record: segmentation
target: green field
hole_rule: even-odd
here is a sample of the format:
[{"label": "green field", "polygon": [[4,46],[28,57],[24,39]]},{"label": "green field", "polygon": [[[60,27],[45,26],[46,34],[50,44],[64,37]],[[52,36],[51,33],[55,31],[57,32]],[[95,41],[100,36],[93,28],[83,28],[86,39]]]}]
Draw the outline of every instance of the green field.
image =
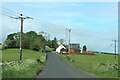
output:
[{"label": "green field", "polygon": [[[4,49],[6,50],[2,50],[2,61],[17,61],[21,58],[19,58],[20,54],[19,49]],[[38,58],[42,55],[41,54],[40,52],[27,49],[23,49],[23,54],[22,52],[23,56],[22,54],[23,58],[23,60],[25,59],[34,58],[32,59]]]},{"label": "green field", "polygon": [[[61,54],[60,57],[62,60],[71,65],[71,66],[79,69],[89,73],[98,77],[107,78],[117,78],[118,76],[118,58],[115,59],[114,55],[109,54],[105,54],[95,53],[95,55],[89,55],[75,54],[67,55],[65,54]],[[70,59],[69,61],[68,57],[69,55]]]},{"label": "green field", "polygon": [[46,55],[43,53],[38,51],[34,51],[27,49],[23,49],[23,58],[21,64],[19,61],[19,49],[4,49],[6,50],[2,50],[2,58],[3,64],[2,73],[3,71],[2,77],[5,78],[34,78],[38,75],[37,74],[44,64],[45,59]]}]

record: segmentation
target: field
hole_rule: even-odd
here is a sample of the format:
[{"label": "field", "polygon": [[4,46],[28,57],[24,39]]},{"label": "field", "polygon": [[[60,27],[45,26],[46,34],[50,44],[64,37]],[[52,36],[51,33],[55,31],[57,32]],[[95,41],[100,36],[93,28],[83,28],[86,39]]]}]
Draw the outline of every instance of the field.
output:
[{"label": "field", "polygon": [[[19,60],[19,56],[20,54],[19,49],[6,49],[2,51],[2,61],[18,61]],[[34,51],[27,49],[23,49],[23,56],[22,54],[23,58],[23,61],[25,59],[29,59],[29,58],[33,59],[38,58],[41,56],[40,52],[36,51]]]},{"label": "field", "polygon": [[34,51],[27,49],[23,49],[23,58],[21,64],[19,61],[19,49],[4,49],[6,50],[2,50],[2,62],[3,60],[2,67],[3,67],[2,70],[3,74],[2,75],[3,78],[34,78],[38,75],[37,74],[44,64],[45,59],[46,55],[44,53],[36,51]]},{"label": "field", "polygon": [[98,77],[107,78],[117,78],[118,76],[118,68],[119,70],[118,65],[118,58],[115,59],[114,55],[109,54],[105,54],[95,53],[95,55],[90,55],[74,54],[69,55],[65,54],[61,54],[59,55],[62,60],[69,64],[73,67],[77,68],[89,73]]}]

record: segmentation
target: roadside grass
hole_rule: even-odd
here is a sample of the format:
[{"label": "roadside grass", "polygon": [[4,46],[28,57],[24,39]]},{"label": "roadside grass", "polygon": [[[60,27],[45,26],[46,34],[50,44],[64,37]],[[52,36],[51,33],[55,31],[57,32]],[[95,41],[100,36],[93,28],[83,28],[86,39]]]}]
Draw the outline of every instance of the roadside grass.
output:
[{"label": "roadside grass", "polygon": [[27,49],[23,49],[23,59],[21,63],[19,61],[19,49],[5,49],[7,50],[3,50],[2,53],[3,60],[2,67],[2,75],[3,79],[6,78],[35,78],[40,70],[44,64],[46,56],[47,55],[41,52],[34,51]]},{"label": "roadside grass", "polygon": [[[109,54],[105,54],[95,53],[95,55],[90,55],[74,54],[69,54],[71,55],[65,54],[59,54],[60,58],[67,63],[73,67],[74,67],[87,72],[98,77],[105,78],[118,78],[118,68],[119,70],[118,65],[118,58],[116,58],[115,60],[114,55]],[[68,58],[69,56],[70,60]]]}]

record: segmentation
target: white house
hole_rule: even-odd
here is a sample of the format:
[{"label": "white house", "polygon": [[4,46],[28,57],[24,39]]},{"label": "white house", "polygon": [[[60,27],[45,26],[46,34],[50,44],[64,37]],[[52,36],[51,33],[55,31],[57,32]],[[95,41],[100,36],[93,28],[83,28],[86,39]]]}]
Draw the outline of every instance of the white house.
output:
[{"label": "white house", "polygon": [[62,45],[60,45],[56,50],[57,53],[60,53],[61,51],[61,49],[67,49]]}]

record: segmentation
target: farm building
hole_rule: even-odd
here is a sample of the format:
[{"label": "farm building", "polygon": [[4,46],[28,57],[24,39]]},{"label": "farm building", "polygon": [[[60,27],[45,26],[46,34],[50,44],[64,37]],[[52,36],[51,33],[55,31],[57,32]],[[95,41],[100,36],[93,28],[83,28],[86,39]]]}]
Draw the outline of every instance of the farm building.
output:
[{"label": "farm building", "polygon": [[[70,50],[69,50],[69,46],[68,45],[61,45],[56,50],[57,53],[68,53],[68,54],[94,54],[93,51],[87,50],[85,53],[83,53],[82,48],[80,47],[80,44],[77,43],[72,43],[70,44]],[[69,50],[69,51],[68,50]]]},{"label": "farm building", "polygon": [[80,50],[80,44],[77,44],[73,43],[75,44],[70,44],[70,47],[71,49]]},{"label": "farm building", "polygon": [[68,53],[73,54],[79,54],[80,52],[81,51],[77,50],[71,48],[68,52]]},{"label": "farm building", "polygon": [[62,53],[60,52],[65,50],[66,52],[66,50],[65,46],[61,45],[56,49],[57,54],[58,53]]},{"label": "farm building", "polygon": [[76,53],[74,54],[79,53],[80,53],[80,44],[76,43],[71,43],[70,46],[70,50],[67,52],[72,54]]},{"label": "farm building", "polygon": [[[80,49],[80,44],[76,43],[71,43],[70,46],[70,50],[67,52],[72,54],[76,53],[80,53],[81,49],[80,51],[81,47]],[[67,46],[66,44],[65,46],[68,51],[69,47],[68,44]]]}]

